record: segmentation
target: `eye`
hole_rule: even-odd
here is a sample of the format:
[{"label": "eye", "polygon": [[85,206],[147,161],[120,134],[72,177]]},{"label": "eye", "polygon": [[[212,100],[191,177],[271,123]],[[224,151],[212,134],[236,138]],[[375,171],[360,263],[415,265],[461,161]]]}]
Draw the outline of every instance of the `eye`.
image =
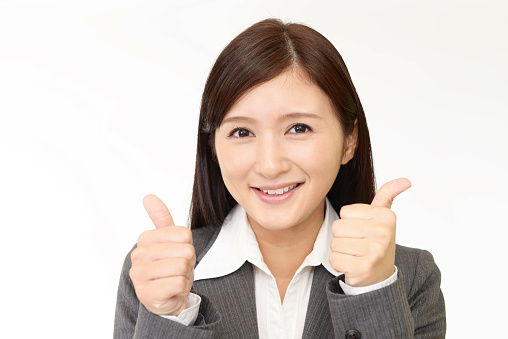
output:
[{"label": "eye", "polygon": [[229,137],[243,138],[251,136],[253,136],[253,135],[248,129],[244,128],[236,128],[230,132]]},{"label": "eye", "polygon": [[298,124],[294,124],[289,130],[288,133],[292,133],[299,134],[308,132],[313,130],[308,126],[308,125],[300,123],[296,123]]}]

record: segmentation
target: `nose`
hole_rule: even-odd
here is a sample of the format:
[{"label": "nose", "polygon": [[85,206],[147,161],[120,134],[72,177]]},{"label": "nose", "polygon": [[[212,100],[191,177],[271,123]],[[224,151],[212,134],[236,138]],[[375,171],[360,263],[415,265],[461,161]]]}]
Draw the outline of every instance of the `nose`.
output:
[{"label": "nose", "polygon": [[267,178],[274,178],[284,173],[288,172],[291,168],[291,164],[288,158],[281,140],[279,140],[275,137],[269,137],[259,142],[257,146],[255,169],[258,174]]}]

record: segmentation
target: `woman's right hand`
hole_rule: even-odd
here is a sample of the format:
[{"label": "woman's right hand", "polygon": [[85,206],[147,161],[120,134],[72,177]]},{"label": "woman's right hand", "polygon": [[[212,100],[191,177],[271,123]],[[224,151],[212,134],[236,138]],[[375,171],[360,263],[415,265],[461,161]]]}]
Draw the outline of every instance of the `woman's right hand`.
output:
[{"label": "woman's right hand", "polygon": [[138,299],[150,312],[160,315],[171,315],[178,316],[187,306],[187,299],[194,280],[194,268],[196,260],[194,247],[192,243],[192,233],[187,227],[175,226],[170,212],[161,200],[154,195],[146,195],[143,200],[143,204],[156,229],[143,232],[138,239],[137,247],[131,254],[132,265],[130,274]]}]

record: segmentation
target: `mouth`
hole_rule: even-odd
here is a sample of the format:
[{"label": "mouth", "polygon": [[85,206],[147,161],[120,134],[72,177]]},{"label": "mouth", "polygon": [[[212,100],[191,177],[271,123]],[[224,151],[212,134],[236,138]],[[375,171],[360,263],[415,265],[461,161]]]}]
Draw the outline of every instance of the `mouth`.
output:
[{"label": "mouth", "polygon": [[274,188],[268,189],[268,187],[260,188],[256,187],[252,187],[259,191],[262,192],[267,195],[273,196],[282,195],[295,189],[301,185],[303,184],[301,183],[295,183],[297,184],[293,184],[278,188]]}]

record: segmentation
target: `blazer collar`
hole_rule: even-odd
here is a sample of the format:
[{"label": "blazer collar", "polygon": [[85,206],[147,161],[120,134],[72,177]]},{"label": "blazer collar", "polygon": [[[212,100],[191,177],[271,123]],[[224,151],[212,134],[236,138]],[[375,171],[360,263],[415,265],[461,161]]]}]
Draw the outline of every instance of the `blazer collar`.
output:
[{"label": "blazer collar", "polygon": [[326,293],[326,286],[330,280],[335,276],[321,265],[316,267],[315,267],[311,289],[302,338],[333,338],[334,334],[331,319],[331,315]]}]

